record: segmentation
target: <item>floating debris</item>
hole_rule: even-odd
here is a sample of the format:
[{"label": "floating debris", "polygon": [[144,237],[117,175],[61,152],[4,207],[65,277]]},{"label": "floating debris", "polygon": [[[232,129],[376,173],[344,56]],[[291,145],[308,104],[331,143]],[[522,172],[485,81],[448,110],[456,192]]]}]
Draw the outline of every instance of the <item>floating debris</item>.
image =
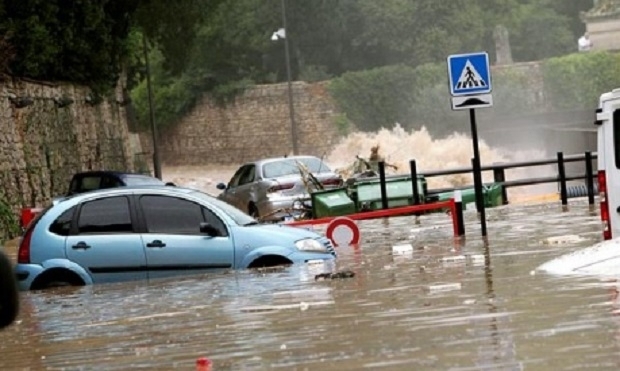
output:
[{"label": "floating debris", "polygon": [[547,244],[551,245],[560,244],[567,244],[580,242],[584,240],[585,239],[577,235],[565,235],[563,236],[556,236],[547,238],[541,241],[542,244]]},{"label": "floating debris", "polygon": [[315,281],[318,281],[330,279],[340,279],[351,278],[355,276],[355,272],[347,270],[348,271],[344,271],[333,273],[327,273],[317,274],[315,277]]},{"label": "floating debris", "polygon": [[432,285],[428,286],[428,291],[431,293],[443,292],[450,291],[461,290],[461,283],[445,283],[447,284],[442,284]]},{"label": "floating debris", "polygon": [[442,258],[441,261],[444,263],[452,263],[450,264],[457,263],[463,263],[466,261],[466,257],[463,255],[457,255],[453,256],[450,256]]},{"label": "floating debris", "polygon": [[478,254],[474,254],[476,255],[469,255],[467,256],[471,264],[477,265],[481,264],[485,264],[486,259],[484,255]]},{"label": "floating debris", "polygon": [[413,246],[410,244],[402,244],[400,245],[394,245],[392,248],[392,253],[395,255],[408,255],[413,253]]}]

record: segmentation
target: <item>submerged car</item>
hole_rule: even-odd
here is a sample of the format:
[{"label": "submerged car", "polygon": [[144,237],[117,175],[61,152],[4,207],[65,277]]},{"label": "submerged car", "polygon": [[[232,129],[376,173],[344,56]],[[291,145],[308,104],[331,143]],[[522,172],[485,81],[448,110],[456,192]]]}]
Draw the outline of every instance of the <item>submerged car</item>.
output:
[{"label": "submerged car", "polygon": [[309,230],[282,225],[262,224],[234,207],[200,191],[177,187],[157,186],[123,187],[89,192],[67,197],[44,210],[32,221],[20,241],[15,270],[20,290],[31,290],[64,285],[80,285],[121,281],[160,278],[178,275],[199,274],[219,270],[270,267],[321,260],[333,260],[336,254],[329,239]]},{"label": "submerged car", "polygon": [[161,180],[155,177],[149,175],[116,171],[111,171],[101,170],[99,171],[87,171],[74,174],[71,180],[67,194],[70,195],[101,189],[129,186],[154,185],[172,185],[172,183],[165,183]]},{"label": "submerged car", "polygon": [[[118,171],[102,170],[95,170],[76,173],[72,177],[67,192],[63,195],[52,199],[52,204],[64,197],[76,194],[95,190],[129,186],[154,185],[164,185],[175,186],[172,182],[165,183],[161,180],[153,176],[137,173],[131,173]],[[25,230],[34,217],[43,210],[38,207],[26,207],[21,210],[20,225],[23,231]]]},{"label": "submerged car", "polygon": [[268,221],[282,221],[287,217],[299,212],[305,208],[310,201],[309,188],[313,186],[302,174],[307,172],[317,187],[330,188],[342,186],[343,182],[342,177],[334,172],[319,158],[312,156],[291,156],[285,157],[265,159],[244,164],[236,171],[228,184],[220,183],[216,187],[224,192],[217,197],[256,218]]}]

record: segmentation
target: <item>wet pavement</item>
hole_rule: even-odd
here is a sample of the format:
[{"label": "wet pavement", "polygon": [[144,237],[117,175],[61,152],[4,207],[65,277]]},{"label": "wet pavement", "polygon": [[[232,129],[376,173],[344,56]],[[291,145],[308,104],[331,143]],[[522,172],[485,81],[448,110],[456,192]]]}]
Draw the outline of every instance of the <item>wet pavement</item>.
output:
[{"label": "wet pavement", "polygon": [[[238,272],[172,280],[103,285],[22,294],[22,311],[17,323],[0,333],[0,370],[25,369],[194,370],[196,358],[206,356],[214,362],[213,370],[357,370],[361,369],[412,370],[545,370],[620,369],[620,307],[616,283],[593,278],[557,277],[531,273],[539,264],[565,253],[594,244],[601,240],[599,214],[590,211],[585,200],[570,200],[569,211],[563,213],[559,203],[510,206],[488,209],[488,245],[482,241],[475,211],[466,211],[467,238],[459,244],[453,240],[451,218],[441,213],[413,217],[360,221],[363,242],[360,249],[341,247],[337,270],[350,270],[356,273],[351,279],[315,280],[315,275],[325,271],[322,266],[292,267],[270,273]],[[413,249],[399,248],[400,253],[394,255],[392,246],[410,244]]]}]

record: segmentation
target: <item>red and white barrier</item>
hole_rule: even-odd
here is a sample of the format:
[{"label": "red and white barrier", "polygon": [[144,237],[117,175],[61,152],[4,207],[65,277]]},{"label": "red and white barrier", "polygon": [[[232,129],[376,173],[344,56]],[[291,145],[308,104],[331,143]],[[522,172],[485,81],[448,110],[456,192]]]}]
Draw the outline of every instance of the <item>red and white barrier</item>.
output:
[{"label": "red and white barrier", "polygon": [[460,196],[458,191],[456,203],[454,198],[446,201],[379,210],[350,214],[345,217],[341,216],[335,217],[327,217],[316,219],[294,221],[285,223],[286,225],[295,226],[311,226],[315,225],[328,224],[326,235],[336,247],[340,241],[336,241],[334,237],[344,240],[348,238],[350,244],[355,244],[359,243],[360,233],[359,229],[354,221],[361,220],[366,220],[397,216],[412,215],[427,211],[445,209],[449,209],[452,220],[454,235],[456,238],[465,234]]}]

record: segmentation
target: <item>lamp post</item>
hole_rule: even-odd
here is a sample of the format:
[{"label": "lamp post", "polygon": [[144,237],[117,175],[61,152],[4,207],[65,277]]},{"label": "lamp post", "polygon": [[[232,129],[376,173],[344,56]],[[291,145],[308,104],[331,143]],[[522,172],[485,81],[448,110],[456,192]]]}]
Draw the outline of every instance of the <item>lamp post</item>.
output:
[{"label": "lamp post", "polygon": [[154,173],[155,177],[161,180],[162,178],[161,165],[159,155],[157,140],[157,132],[155,123],[154,114],[152,91],[150,68],[146,38],[146,37],[143,33],[142,43],[143,41],[143,49],[145,61],[147,84],[150,120],[151,132],[152,136],[153,156],[153,161]]},{"label": "lamp post", "polygon": [[282,23],[283,27],[278,30],[279,31],[274,32],[271,39],[276,42],[279,39],[284,39],[285,59],[288,88],[288,100],[291,128],[291,132],[293,151],[294,156],[298,154],[298,139],[297,126],[294,115],[294,111],[292,87],[292,83],[289,48],[288,38],[286,34],[286,9],[285,0],[281,0],[282,16]]}]

